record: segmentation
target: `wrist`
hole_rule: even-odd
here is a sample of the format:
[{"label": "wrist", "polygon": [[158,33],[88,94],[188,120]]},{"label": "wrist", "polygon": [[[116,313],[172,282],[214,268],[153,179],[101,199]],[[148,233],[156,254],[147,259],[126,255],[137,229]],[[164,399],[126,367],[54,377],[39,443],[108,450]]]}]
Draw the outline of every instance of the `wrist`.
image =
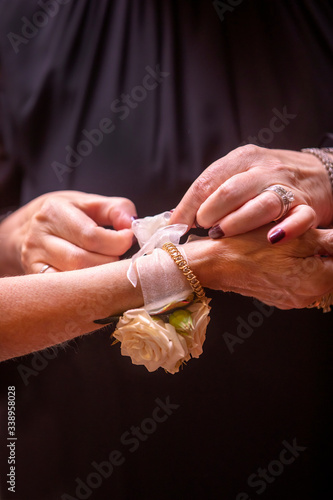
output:
[{"label": "wrist", "polygon": [[184,299],[193,292],[186,278],[177,267],[168,253],[160,248],[154,250],[151,254],[141,257],[137,259],[135,265],[142,291],[144,301],[144,305],[147,311],[156,311],[161,309],[168,304],[173,302],[177,302]]},{"label": "wrist", "polygon": [[189,265],[200,282],[203,287],[211,287],[211,273],[213,270],[213,265],[212,258],[210,252],[209,244],[213,244],[212,240],[205,239],[201,239],[201,240],[190,242],[184,245],[184,249],[186,254]]}]

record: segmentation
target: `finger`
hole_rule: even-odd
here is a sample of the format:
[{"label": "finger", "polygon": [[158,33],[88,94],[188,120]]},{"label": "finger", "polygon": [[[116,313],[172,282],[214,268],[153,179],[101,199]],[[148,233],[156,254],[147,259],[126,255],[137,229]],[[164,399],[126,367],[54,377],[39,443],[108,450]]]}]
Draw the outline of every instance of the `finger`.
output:
[{"label": "finger", "polygon": [[285,243],[302,235],[309,229],[317,225],[317,217],[315,211],[307,205],[299,205],[291,209],[283,221],[270,230],[267,235],[268,241],[273,244],[281,243]]},{"label": "finger", "polygon": [[40,270],[43,262],[48,262],[50,266],[59,271],[66,271],[91,267],[117,261],[120,259],[116,256],[105,255],[87,251],[65,240],[50,235],[44,242],[43,248],[41,250],[37,261],[29,265],[31,272],[38,273]]},{"label": "finger", "polygon": [[[239,208],[227,215],[221,219],[215,222],[209,233],[209,235],[213,238],[224,236],[232,236],[250,231],[267,224],[274,220],[281,212],[281,199],[272,192],[263,192],[246,202]],[[222,209],[218,210],[217,205],[215,205],[215,213],[221,213]],[[241,193],[239,194],[240,204],[244,200]],[[228,207],[227,210],[231,210],[234,208],[227,202]],[[234,198],[234,203],[236,203],[236,198]],[[257,186],[254,190],[258,190]]]},{"label": "finger", "polygon": [[98,226],[96,222],[83,211],[70,203],[52,203],[43,209],[43,216],[47,221],[47,232],[65,240],[89,252],[93,252],[113,256],[119,256],[123,254],[132,246],[133,236],[132,230],[128,229],[124,229],[116,231]]},{"label": "finger", "polygon": [[[248,172],[237,174],[222,184],[207,198],[199,208],[196,216],[198,224],[203,227],[208,228],[214,226],[226,216],[231,213],[237,210],[250,200],[257,199],[257,195],[261,192],[265,185],[265,182],[262,175],[258,175],[256,168]],[[273,206],[280,207],[279,199],[274,200],[274,194],[269,193],[269,203],[272,199]]]},{"label": "finger", "polygon": [[213,191],[218,188],[219,183],[216,179],[214,183],[213,180],[209,185],[208,174],[206,170],[190,187],[177,207],[175,208],[170,220],[170,224],[182,223],[187,225],[191,228],[194,224],[196,219],[196,214],[200,206]]},{"label": "finger", "polygon": [[134,203],[127,198],[117,197],[110,197],[86,194],[85,196],[75,203],[77,207],[84,211],[86,214],[100,226],[113,226],[116,230],[120,229],[131,228],[133,218],[137,218],[137,212]]},{"label": "finger", "polygon": [[220,185],[224,180],[222,176],[224,159],[222,158],[207,168],[193,183],[185,194],[181,201],[174,210],[170,220],[170,224],[182,223],[192,227],[196,220],[196,215],[199,208],[204,202]]},{"label": "finger", "polygon": [[[191,228],[195,220],[196,213],[205,200],[222,184],[237,174],[243,172],[248,171],[264,149],[253,145],[248,145],[236,149],[213,163],[195,180],[178,205],[172,215],[170,222],[171,224],[180,223],[188,224]],[[202,225],[199,220],[198,223]],[[209,225],[204,227],[211,227]]]}]

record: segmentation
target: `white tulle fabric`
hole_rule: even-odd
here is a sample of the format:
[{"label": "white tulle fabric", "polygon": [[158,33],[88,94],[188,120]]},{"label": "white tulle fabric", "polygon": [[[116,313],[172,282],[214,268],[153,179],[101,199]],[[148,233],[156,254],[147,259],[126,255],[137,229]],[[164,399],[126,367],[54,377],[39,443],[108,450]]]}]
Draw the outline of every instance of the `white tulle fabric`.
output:
[{"label": "white tulle fabric", "polygon": [[[132,225],[133,231],[139,243],[140,249],[132,258],[131,264],[127,274],[128,278],[135,287],[140,280],[144,301],[144,306],[147,311],[151,313],[156,313],[167,304],[185,299],[192,291],[191,287],[186,279],[175,264],[170,256],[161,247],[168,242],[178,245],[181,237],[187,230],[187,225],[181,224],[168,225],[171,216],[171,212],[166,212],[154,216],[135,220]],[[186,259],[184,250],[181,245],[177,248]]]}]

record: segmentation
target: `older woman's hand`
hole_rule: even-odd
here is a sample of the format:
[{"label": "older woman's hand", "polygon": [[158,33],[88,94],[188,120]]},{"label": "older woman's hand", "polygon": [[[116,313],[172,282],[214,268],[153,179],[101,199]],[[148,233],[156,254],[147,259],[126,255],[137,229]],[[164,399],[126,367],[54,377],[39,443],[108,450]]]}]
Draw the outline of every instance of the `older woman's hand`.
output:
[{"label": "older woman's hand", "polygon": [[270,243],[285,242],[302,234],[309,228],[320,226],[324,227],[330,224],[333,218],[333,200],[331,187],[328,175],[320,160],[308,153],[285,150],[270,150],[252,145],[248,145],[234,150],[208,167],[191,186],[173,213],[170,223],[185,223],[191,227],[195,222],[205,228],[212,228],[208,234],[213,238],[236,235],[255,229],[275,220],[281,212],[281,202],[276,194],[271,191],[261,192],[272,185],[278,185],[293,193],[294,197],[290,210],[283,219],[269,230],[268,237]]},{"label": "older woman's hand", "polygon": [[307,306],[333,290],[333,230],[312,229],[300,237],[283,245],[271,246],[266,240],[267,226],[242,235],[230,238],[215,240],[207,238],[191,242],[185,245],[185,250],[190,265],[204,286],[214,289],[234,292],[247,296],[255,297],[265,303],[282,309],[303,308]]},{"label": "older woman's hand", "polygon": [[[133,233],[131,229],[131,218],[136,216],[136,210],[134,204],[126,198],[108,197],[74,191],[61,191],[45,194],[35,199],[12,214],[3,221],[0,226],[0,237],[2,241],[0,274],[6,275],[10,274],[37,273],[46,265],[51,266],[47,271],[65,271],[90,267],[115,261],[132,246],[133,238]],[[112,226],[114,229],[107,229],[101,226]]]}]

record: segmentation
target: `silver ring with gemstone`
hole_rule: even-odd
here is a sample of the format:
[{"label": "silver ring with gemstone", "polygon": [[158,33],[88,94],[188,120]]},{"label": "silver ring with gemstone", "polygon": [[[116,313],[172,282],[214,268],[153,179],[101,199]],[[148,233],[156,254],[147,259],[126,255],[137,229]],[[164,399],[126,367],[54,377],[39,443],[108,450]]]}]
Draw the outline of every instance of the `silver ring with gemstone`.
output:
[{"label": "silver ring with gemstone", "polygon": [[279,215],[274,219],[272,220],[275,222],[279,220],[285,216],[290,209],[292,203],[295,199],[294,195],[292,191],[287,191],[286,189],[279,185],[273,185],[264,189],[262,192],[270,191],[274,193],[279,199],[281,204],[281,209]]}]

